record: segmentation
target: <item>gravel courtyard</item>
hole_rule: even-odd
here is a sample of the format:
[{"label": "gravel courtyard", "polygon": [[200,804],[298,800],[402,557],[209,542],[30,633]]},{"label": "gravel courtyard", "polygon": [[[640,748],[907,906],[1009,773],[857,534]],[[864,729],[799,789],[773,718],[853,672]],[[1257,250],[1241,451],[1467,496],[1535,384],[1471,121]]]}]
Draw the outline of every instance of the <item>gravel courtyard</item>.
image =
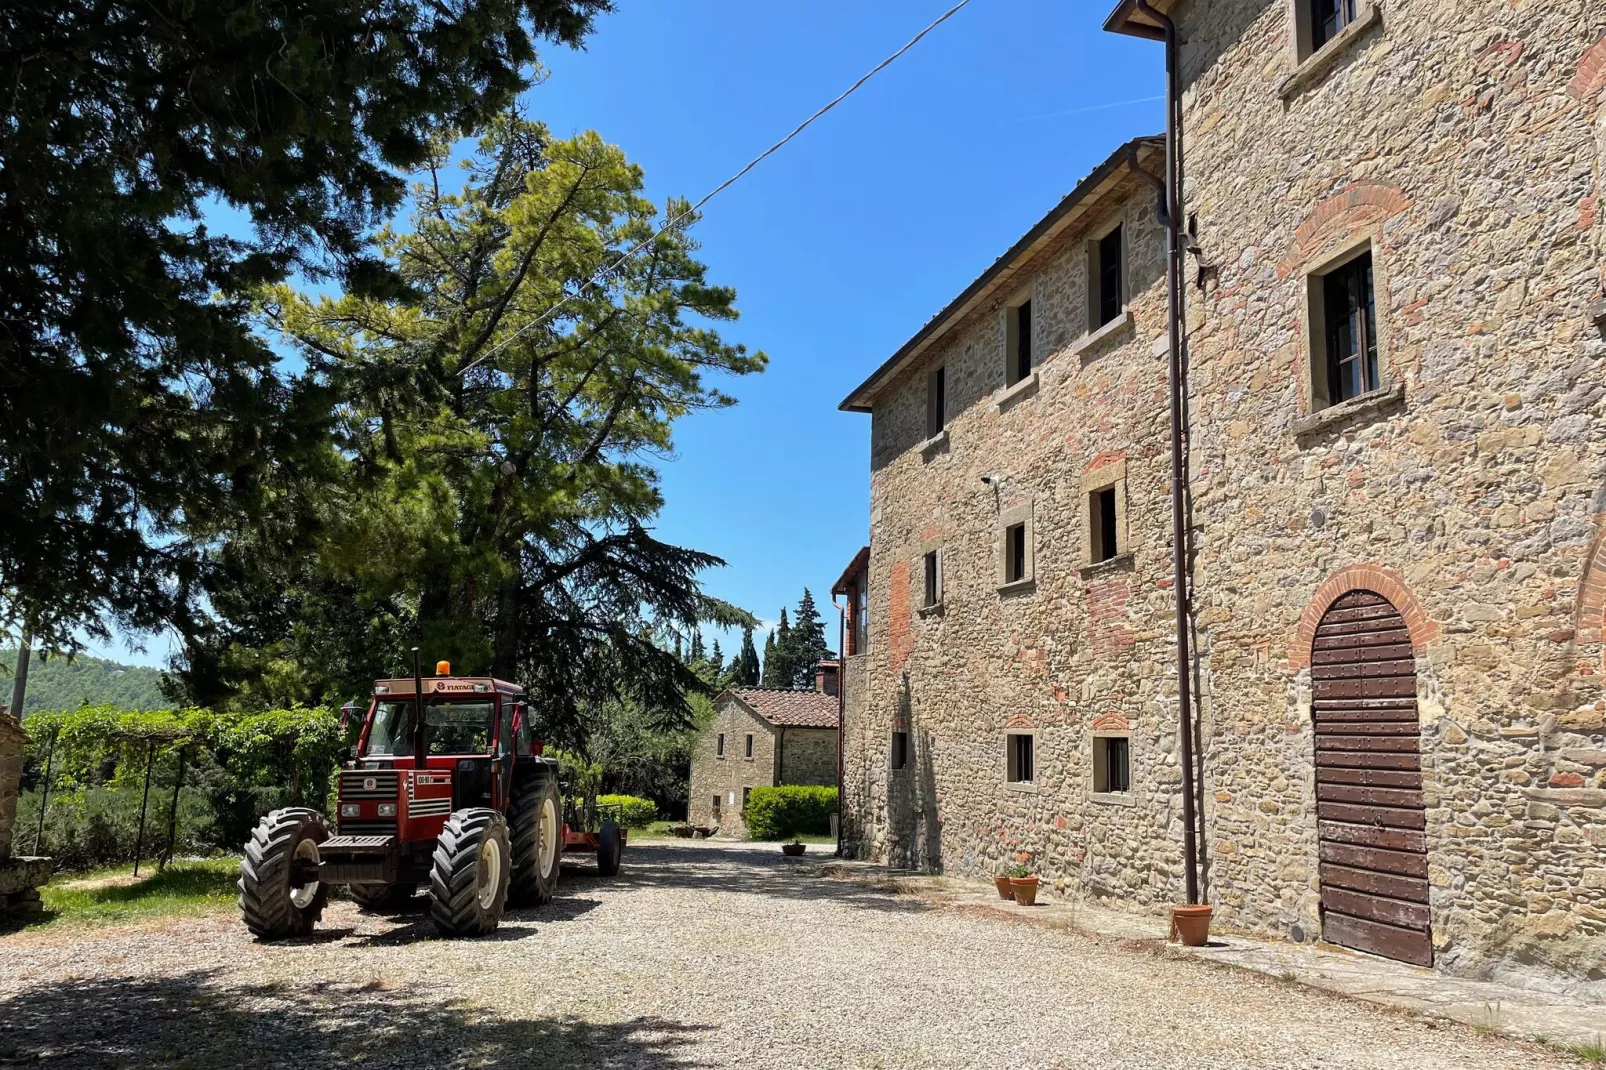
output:
[{"label": "gravel courtyard", "polygon": [[315,938],[287,944],[255,945],[231,915],[137,928],[57,928],[0,936],[0,1064],[51,1067],[904,1067],[1295,1068],[1577,1067],[1579,1063],[1545,1049],[1383,1013],[1288,984],[1061,930],[986,918],[869,887],[819,878],[773,848],[678,842],[631,846],[620,879],[600,882],[582,865],[566,869],[558,900],[540,912],[516,913],[493,938],[440,942],[421,913],[378,919],[333,901]]}]

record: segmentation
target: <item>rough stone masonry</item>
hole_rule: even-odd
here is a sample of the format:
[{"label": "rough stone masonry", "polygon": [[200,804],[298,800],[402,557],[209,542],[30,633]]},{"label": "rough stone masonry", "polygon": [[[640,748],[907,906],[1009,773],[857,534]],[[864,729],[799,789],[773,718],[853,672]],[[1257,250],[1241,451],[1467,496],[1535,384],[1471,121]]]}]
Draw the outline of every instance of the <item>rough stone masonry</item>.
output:
[{"label": "rough stone masonry", "polygon": [[[1606,265],[1606,6],[1498,0],[1359,0],[1356,20],[1317,48],[1301,0],[1157,3],[1177,20],[1182,49],[1186,213],[1202,252],[1188,263],[1189,451],[1206,884],[1220,926],[1303,941],[1321,934],[1323,909],[1311,671],[1315,630],[1335,601],[1354,590],[1378,593],[1404,618],[1415,676],[1433,964],[1456,973],[1526,970],[1581,983],[1606,981],[1606,663],[1606,324],[1600,321]],[[1144,909],[1181,901],[1180,794],[1172,652],[1162,230],[1153,221],[1154,196],[1121,150],[844,403],[872,414],[870,649],[846,665],[844,827],[860,855],[980,875],[1026,859],[1064,895],[1101,895]],[[1333,405],[1324,357],[1322,279],[1363,254],[1371,258],[1378,382],[1360,397]],[[1126,317],[1094,330],[1094,247],[1116,220],[1125,224]],[[1090,493],[1117,489],[1120,554],[1094,563]],[[1033,376],[1012,385],[1012,315],[1030,299]],[[1129,790],[1099,791],[1108,739],[1129,741]],[[1007,582],[1009,531],[1023,522],[1030,538],[1025,581]],[[929,435],[930,372],[946,368],[945,429]],[[1031,737],[1031,782],[1012,782],[1011,736]],[[940,599],[927,607],[922,563],[935,550],[942,561]],[[911,761],[892,769],[888,739],[909,732]],[[1128,0],[1111,26],[1144,32]]]}]

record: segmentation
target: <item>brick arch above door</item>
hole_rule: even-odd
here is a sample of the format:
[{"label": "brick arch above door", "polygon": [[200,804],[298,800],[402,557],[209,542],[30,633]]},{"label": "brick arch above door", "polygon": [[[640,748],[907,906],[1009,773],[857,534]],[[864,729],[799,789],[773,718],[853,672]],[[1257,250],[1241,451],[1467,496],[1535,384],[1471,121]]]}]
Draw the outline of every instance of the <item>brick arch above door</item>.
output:
[{"label": "brick arch above door", "polygon": [[1440,629],[1398,573],[1373,563],[1351,565],[1334,573],[1320,584],[1302,614],[1289,654],[1288,665],[1295,670],[1309,667],[1317,627],[1332,604],[1346,593],[1359,590],[1372,591],[1384,597],[1398,609],[1405,621],[1414,654],[1421,655],[1429,644],[1438,638]]},{"label": "brick arch above door", "polygon": [[[1584,568],[1578,591],[1574,622],[1574,640],[1577,648],[1602,643],[1606,636],[1606,525],[1591,549]],[[1584,655],[1584,649],[1578,649],[1579,656]]]}]

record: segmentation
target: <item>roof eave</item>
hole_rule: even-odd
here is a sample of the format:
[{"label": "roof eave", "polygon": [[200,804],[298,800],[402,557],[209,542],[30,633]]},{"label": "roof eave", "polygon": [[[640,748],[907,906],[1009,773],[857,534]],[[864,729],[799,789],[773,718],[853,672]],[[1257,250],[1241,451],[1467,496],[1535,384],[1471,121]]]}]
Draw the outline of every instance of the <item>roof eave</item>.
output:
[{"label": "roof eave", "polygon": [[[1137,37],[1148,40],[1163,41],[1166,36],[1162,27],[1150,21],[1138,11],[1136,0],[1122,0],[1106,20],[1103,27],[1105,31]],[[1169,0],[1155,0],[1155,7],[1162,9],[1170,7]]]},{"label": "roof eave", "polygon": [[864,570],[868,563],[870,547],[866,546],[856,553],[856,554],[830,591],[831,596],[846,593],[850,580],[855,578]]},{"label": "roof eave", "polygon": [[866,413],[873,411],[872,399],[888,382],[916,360],[954,325],[992,296],[994,291],[1008,282],[1026,260],[1080,216],[1080,210],[1124,170],[1130,153],[1162,142],[1157,136],[1144,136],[1125,143],[1085,178],[1019,240],[840,403],[839,411]]}]

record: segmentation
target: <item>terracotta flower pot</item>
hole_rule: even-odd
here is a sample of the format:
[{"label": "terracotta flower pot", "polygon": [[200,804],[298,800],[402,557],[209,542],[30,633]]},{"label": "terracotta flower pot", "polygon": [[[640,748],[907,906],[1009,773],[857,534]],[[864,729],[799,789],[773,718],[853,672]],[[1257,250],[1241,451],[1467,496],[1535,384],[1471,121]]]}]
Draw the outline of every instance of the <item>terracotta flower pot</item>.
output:
[{"label": "terracotta flower pot", "polygon": [[1015,901],[1019,906],[1031,906],[1035,904],[1039,880],[1036,876],[1022,878],[1010,878],[1010,883]]},{"label": "terracotta flower pot", "polygon": [[1001,899],[1008,901],[1014,899],[1014,893],[1010,878],[1006,876],[994,876],[995,887]]},{"label": "terracotta flower pot", "polygon": [[1213,908],[1208,905],[1190,905],[1186,906],[1174,906],[1172,912],[1172,927],[1174,935],[1183,945],[1193,947],[1205,946],[1208,941],[1210,924]]},{"label": "terracotta flower pot", "polygon": [[806,845],[801,843],[788,843],[782,845],[783,854],[790,857],[794,857],[801,856],[805,853]]}]

